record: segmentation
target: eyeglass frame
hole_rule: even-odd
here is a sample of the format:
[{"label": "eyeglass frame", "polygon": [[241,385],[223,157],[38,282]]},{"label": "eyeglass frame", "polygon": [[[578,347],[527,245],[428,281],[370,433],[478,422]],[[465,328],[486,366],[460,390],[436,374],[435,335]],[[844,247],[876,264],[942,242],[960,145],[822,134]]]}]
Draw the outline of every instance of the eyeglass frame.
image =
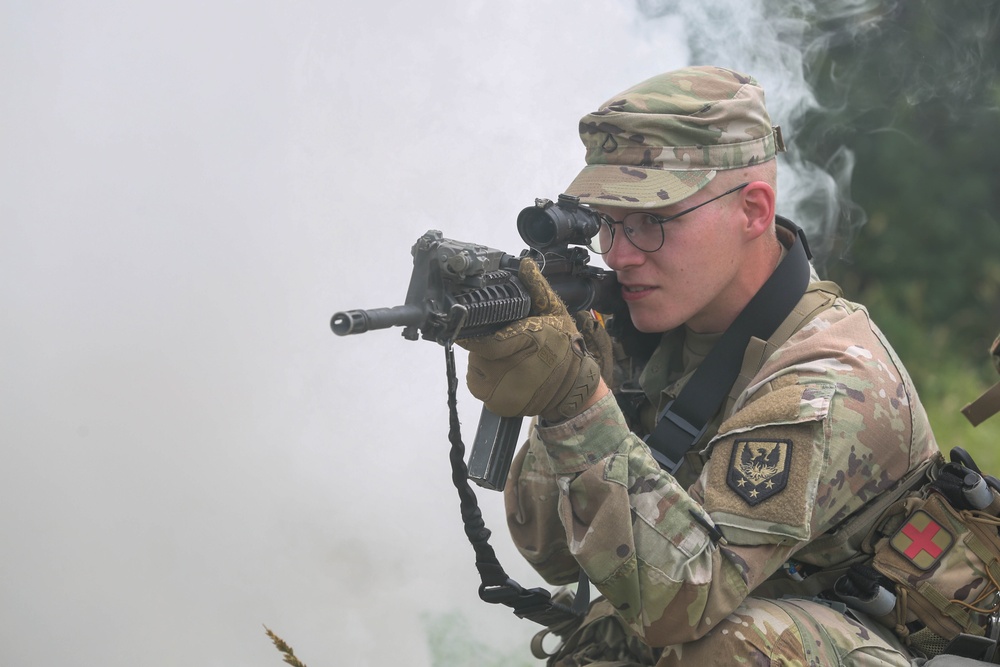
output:
[{"label": "eyeglass frame", "polygon": [[657,252],[663,245],[666,237],[661,226],[730,194],[734,193],[748,186],[751,182],[745,182],[703,202],[668,216],[662,216],[646,211],[637,210],[628,212],[621,220],[616,220],[607,214],[598,212],[602,223],[607,225],[611,236],[611,240],[606,251],[602,252],[593,247],[593,242],[587,246],[592,251],[602,256],[608,254],[612,249],[616,236],[614,224],[624,224],[624,219],[633,214],[641,213],[652,218],[652,223],[660,225],[661,237],[659,245],[650,251],[639,247],[627,232],[623,232],[631,245],[642,252],[649,253]]}]

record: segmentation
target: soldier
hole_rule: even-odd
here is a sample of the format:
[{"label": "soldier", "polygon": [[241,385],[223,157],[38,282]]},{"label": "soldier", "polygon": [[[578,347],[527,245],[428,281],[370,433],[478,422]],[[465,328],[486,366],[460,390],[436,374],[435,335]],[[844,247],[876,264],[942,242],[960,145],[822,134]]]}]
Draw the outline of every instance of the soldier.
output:
[{"label": "soldier", "polygon": [[[856,547],[822,538],[872,504],[939,451],[908,372],[863,307],[843,299],[836,285],[820,281],[804,258],[795,227],[776,214],[776,153],[783,149],[780,132],[770,124],[762,89],[752,77],[718,67],[691,67],[653,77],[615,96],[579,123],[588,163],[566,191],[604,215],[593,247],[617,275],[628,312],[611,325],[616,341],[593,318],[572,319],[531,262],[523,262],[521,276],[533,295],[533,314],[489,338],[459,341],[470,351],[467,382],[472,393],[498,414],[539,416],[512,466],[505,493],[509,529],[520,552],[548,582],[560,585],[576,581],[581,569],[602,595],[548,663],[552,665],[713,665],[717,664],[910,665],[913,655],[889,628],[817,591],[817,575],[851,561]],[[736,367],[724,382],[700,369],[715,363],[717,349],[735,357]],[[703,424],[676,407],[711,405]],[[762,335],[756,327],[769,318],[776,320]]]}]

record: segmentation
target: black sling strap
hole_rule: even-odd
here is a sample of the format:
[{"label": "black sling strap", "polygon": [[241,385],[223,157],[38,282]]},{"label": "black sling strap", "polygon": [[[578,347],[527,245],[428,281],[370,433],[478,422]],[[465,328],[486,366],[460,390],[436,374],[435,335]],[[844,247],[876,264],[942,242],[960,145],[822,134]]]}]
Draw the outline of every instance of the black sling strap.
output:
[{"label": "black sling strap", "polygon": [[519,617],[528,619],[548,627],[570,623],[584,618],[589,606],[589,582],[582,568],[575,598],[571,606],[554,600],[550,592],[543,588],[525,588],[509,577],[500,564],[492,547],[488,542],[492,532],[485,526],[476,496],[469,482],[467,465],[464,460],[465,446],[462,440],[459,417],[457,411],[457,378],[452,343],[445,344],[448,391],[450,458],[453,483],[459,495],[461,513],[466,535],[475,552],[477,568],[481,581],[478,593],[484,602],[507,605]]},{"label": "black sling strap", "polygon": [[666,405],[658,416],[654,430],[645,438],[652,454],[664,470],[674,474],[683,462],[685,455],[701,437],[720,408],[739,374],[745,352],[751,337],[768,340],[788,316],[802,297],[809,283],[811,254],[803,231],[787,219],[777,215],[775,223],[794,233],[795,238],[786,255],[769,278],[722,335],[677,397]]}]

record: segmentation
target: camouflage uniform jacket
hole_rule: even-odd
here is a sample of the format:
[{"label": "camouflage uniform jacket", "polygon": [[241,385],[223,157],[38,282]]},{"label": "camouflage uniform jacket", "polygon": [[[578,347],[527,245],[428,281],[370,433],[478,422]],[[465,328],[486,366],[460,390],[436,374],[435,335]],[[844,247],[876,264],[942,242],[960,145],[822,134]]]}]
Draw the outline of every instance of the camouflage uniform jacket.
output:
[{"label": "camouflage uniform jacket", "polygon": [[[820,569],[842,559],[844,554],[810,553],[810,542],[840,523],[938,450],[910,377],[864,307],[833,296],[831,305],[807,322],[763,362],[744,390],[728,403],[675,478],[658,467],[642,439],[630,429],[614,397],[610,394],[579,416],[554,425],[533,424],[530,437],[513,462],[505,496],[509,528],[519,551],[548,582],[562,585],[576,580],[580,566],[640,640],[653,647],[685,643],[701,636],[732,612],[757,586],[792,562]],[[639,379],[652,413],[672,396],[693,370],[679,380],[668,364],[679,332],[667,333]]]}]

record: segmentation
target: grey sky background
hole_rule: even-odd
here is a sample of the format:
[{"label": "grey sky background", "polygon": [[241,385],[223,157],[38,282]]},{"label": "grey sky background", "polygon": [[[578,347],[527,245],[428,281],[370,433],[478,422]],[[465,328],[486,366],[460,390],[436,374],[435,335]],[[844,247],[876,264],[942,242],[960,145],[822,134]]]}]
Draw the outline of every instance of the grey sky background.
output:
[{"label": "grey sky background", "polygon": [[[4,508],[0,577],[0,664],[26,666],[123,665],[282,665],[261,624],[279,632],[309,665],[432,664],[428,638],[444,618],[463,617],[475,643],[521,658],[535,626],[479,601],[472,552],[462,532],[448,465],[443,353],[433,344],[405,342],[394,330],[341,340],[328,330],[334,310],[400,304],[410,275],[410,244],[428,228],[515,252],[521,248],[513,220],[537,196],[555,197],[581,166],[577,119],[623,87],[686,61],[682,18],[644,19],[629,2],[556,0],[395,2],[71,2],[7,0],[0,7],[0,290],[2,300],[0,382],[0,502]],[[499,556],[510,574],[527,586],[541,584],[508,545],[499,494],[479,493]],[[464,390],[459,399],[467,438],[473,433],[480,408]]]}]

